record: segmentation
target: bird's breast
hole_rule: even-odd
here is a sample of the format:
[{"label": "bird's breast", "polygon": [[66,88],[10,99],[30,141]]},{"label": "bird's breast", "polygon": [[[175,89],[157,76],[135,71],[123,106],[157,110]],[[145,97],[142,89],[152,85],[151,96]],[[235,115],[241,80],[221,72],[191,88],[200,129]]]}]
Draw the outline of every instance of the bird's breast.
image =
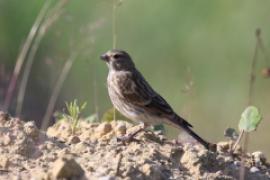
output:
[{"label": "bird's breast", "polygon": [[125,72],[119,71],[121,72],[116,72],[112,71],[114,72],[110,72],[107,79],[107,83],[109,92],[109,94],[111,90],[111,93],[116,93],[118,96],[123,97],[123,94],[129,94],[134,92],[135,90],[135,85],[133,81],[132,80],[132,74],[128,72],[123,71]]},{"label": "bird's breast", "polygon": [[108,92],[112,103],[117,110],[125,116],[130,119],[133,120],[137,119],[138,116],[143,113],[141,109],[139,109],[130,102],[128,102],[126,98],[125,100],[124,94],[133,93],[134,88],[135,88],[133,83],[130,78],[131,77],[129,73],[123,72],[110,72],[108,75],[107,80]]},{"label": "bird's breast", "polygon": [[[153,113],[146,112],[146,111],[145,107],[143,107],[131,101],[134,99],[128,99],[124,97],[128,95],[130,96],[135,93],[136,89],[136,85],[131,74],[127,72],[115,72],[111,71],[113,72],[109,72],[107,79],[107,84],[109,96],[113,105],[119,112],[128,118],[134,121],[142,121],[148,124],[158,124],[162,122],[163,122],[163,118]],[[136,99],[133,100],[136,101]]]}]

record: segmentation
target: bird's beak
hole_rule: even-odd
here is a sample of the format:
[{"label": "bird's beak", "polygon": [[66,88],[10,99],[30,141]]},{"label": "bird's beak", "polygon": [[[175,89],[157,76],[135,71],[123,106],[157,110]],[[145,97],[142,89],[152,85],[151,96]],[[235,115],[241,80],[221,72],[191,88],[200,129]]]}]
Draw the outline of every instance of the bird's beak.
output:
[{"label": "bird's beak", "polygon": [[109,61],[109,56],[105,53],[106,54],[102,54],[100,57],[101,59],[107,62]]}]

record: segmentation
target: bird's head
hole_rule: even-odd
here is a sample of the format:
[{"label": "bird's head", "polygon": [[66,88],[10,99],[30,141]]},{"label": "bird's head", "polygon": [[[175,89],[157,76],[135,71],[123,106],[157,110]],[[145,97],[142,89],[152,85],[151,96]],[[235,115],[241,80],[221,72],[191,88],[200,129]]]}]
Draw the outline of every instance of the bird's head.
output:
[{"label": "bird's head", "polygon": [[100,58],[106,62],[110,70],[121,71],[126,71],[131,70],[135,68],[135,66],[131,58],[128,53],[122,50],[118,50],[114,49],[108,51],[102,55],[101,56]]}]

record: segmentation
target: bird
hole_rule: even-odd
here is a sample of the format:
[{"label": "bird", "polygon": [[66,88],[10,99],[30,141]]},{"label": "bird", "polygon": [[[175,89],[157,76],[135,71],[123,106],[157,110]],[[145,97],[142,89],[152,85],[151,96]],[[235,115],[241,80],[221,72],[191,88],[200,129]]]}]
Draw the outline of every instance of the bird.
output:
[{"label": "bird", "polygon": [[115,108],[122,114],[129,119],[137,123],[142,123],[143,127],[133,135],[137,134],[141,130],[142,130],[151,125],[151,126],[159,124],[165,124],[181,129],[185,130],[188,134],[196,140],[207,149],[212,150],[216,148],[215,144],[210,143],[202,138],[192,130],[192,125],[187,121],[178,115],[162,96],[157,93],[150,85],[136,67],[130,55],[126,51],[117,49],[113,49],[108,51],[100,56],[101,60],[105,61],[107,65],[109,70],[107,78],[107,87],[109,96],[112,103]]}]

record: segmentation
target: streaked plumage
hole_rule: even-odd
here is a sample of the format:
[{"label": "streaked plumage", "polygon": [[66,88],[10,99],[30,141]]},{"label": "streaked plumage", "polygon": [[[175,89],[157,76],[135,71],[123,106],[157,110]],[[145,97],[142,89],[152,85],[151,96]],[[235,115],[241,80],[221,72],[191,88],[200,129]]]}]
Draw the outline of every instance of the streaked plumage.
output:
[{"label": "streaked plumage", "polygon": [[182,118],[176,114],[168,103],[155,91],[154,91],[141,74],[136,68],[132,60],[128,54],[124,51],[120,50],[111,50],[100,57],[108,64],[109,70],[107,79],[107,83],[109,95],[112,102],[116,109],[125,116],[130,119],[137,122],[142,122],[148,125],[153,125],[163,123],[171,125],[175,127],[184,129],[189,134],[208,149],[210,144],[204,140],[191,130],[192,125]]}]

